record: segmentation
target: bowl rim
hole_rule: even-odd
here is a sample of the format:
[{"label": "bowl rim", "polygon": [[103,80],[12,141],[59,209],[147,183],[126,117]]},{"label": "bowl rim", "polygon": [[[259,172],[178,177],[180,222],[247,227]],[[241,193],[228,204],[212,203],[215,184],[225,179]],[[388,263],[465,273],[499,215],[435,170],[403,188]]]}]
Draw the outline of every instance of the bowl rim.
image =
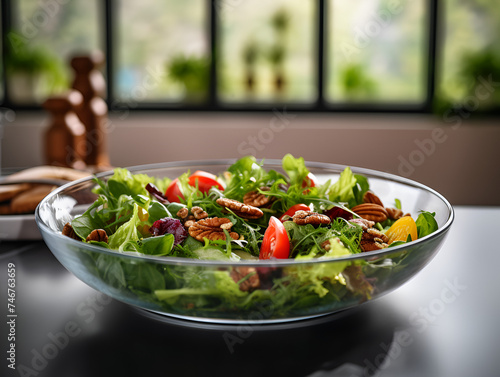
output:
[{"label": "bowl rim", "polygon": [[[93,252],[133,259],[171,265],[224,266],[273,267],[279,267],[303,265],[312,265],[320,263],[333,263],[349,261],[364,260],[396,253],[410,247],[415,247],[431,239],[446,234],[453,222],[455,215],[453,207],[445,197],[435,190],[425,185],[410,179],[386,172],[355,166],[322,162],[305,161],[305,165],[309,168],[328,169],[341,171],[349,166],[354,173],[366,176],[395,182],[424,190],[438,197],[446,206],[449,212],[448,217],[444,225],[435,232],[411,242],[410,246],[405,244],[383,249],[344,256],[336,258],[315,258],[307,260],[284,259],[227,261],[219,260],[203,260],[187,258],[166,256],[153,256],[130,252],[121,252],[104,248],[99,246],[72,239],[55,231],[45,224],[40,215],[40,208],[57,195],[69,188],[91,180],[95,177],[101,178],[113,175],[113,169],[103,172],[68,183],[56,189],[46,196],[38,205],[35,211],[35,220],[44,238],[46,232],[58,237],[65,242],[69,242]],[[231,165],[240,158],[228,159],[187,160],[137,165],[125,168],[132,173],[147,170],[188,167],[195,165],[199,167],[210,165]],[[282,159],[259,159],[256,161],[265,165],[281,165]]]}]

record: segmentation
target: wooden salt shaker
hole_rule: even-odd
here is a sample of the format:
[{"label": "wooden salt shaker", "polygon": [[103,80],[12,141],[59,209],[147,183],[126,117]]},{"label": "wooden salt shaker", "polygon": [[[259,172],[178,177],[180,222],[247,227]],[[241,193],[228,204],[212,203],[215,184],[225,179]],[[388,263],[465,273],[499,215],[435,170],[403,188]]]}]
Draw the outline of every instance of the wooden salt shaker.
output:
[{"label": "wooden salt shaker", "polygon": [[110,166],[107,150],[107,131],[106,127],[107,117],[107,106],[103,98],[105,90],[105,79],[98,69],[104,64],[104,55],[99,52],[95,52],[87,56],[77,56],[72,58],[71,65],[75,72],[75,76],[72,87],[82,93],[83,97],[83,102],[80,106],[76,108],[76,112],[82,123],[85,125],[87,137],[87,144],[85,160],[86,164],[96,167],[98,169],[104,169]]},{"label": "wooden salt shaker", "polygon": [[77,169],[84,169],[85,165],[84,160],[86,148],[86,131],[85,127],[74,112],[74,108],[82,103],[83,97],[79,91],[72,90],[67,93],[49,98],[43,103],[43,107],[51,113],[52,118],[51,123],[45,134],[45,156],[47,164],[52,165],[69,167]]}]

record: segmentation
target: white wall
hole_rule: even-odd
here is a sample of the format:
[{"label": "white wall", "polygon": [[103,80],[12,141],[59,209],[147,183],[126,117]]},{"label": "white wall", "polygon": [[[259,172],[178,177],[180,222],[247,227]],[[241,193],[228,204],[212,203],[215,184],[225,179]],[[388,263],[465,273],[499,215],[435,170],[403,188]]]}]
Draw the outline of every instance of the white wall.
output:
[{"label": "white wall", "polygon": [[[328,162],[371,168],[405,176],[430,186],[443,194],[454,204],[500,205],[500,119],[465,120],[457,118],[445,120],[429,115],[388,115],[292,114],[281,111],[258,114],[197,113],[193,114],[165,113],[116,114],[110,118],[107,130],[111,162],[116,166],[127,166],[166,161],[223,158],[235,158],[255,152],[256,157],[279,158],[286,153],[303,156],[306,160]],[[43,163],[43,133],[48,120],[44,113],[18,114],[15,121],[5,124],[2,143],[2,166],[6,168],[31,166]]]}]

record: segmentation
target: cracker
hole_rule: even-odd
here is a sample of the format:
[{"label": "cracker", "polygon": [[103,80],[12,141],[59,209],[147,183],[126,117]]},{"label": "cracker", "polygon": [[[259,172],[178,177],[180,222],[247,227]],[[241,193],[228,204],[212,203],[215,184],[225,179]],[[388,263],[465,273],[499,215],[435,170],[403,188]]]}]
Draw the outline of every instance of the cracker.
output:
[{"label": "cracker", "polygon": [[1,203],[0,206],[0,215],[9,215],[11,214],[10,203]]},{"label": "cracker", "polygon": [[50,185],[39,185],[21,193],[15,197],[11,201],[10,208],[12,213],[16,214],[25,213],[32,213],[40,201],[54,189],[56,188],[56,186]]},{"label": "cracker", "polygon": [[23,170],[17,173],[12,174],[5,179],[10,180],[37,179],[49,178],[72,181],[83,178],[88,176],[91,174],[89,172],[81,171],[69,168],[64,167],[50,166],[45,165],[43,166],[39,166]]},{"label": "cracker", "polygon": [[27,190],[32,186],[29,184],[23,183],[23,184],[1,185],[0,188],[0,202],[7,201],[11,199],[22,192]]}]

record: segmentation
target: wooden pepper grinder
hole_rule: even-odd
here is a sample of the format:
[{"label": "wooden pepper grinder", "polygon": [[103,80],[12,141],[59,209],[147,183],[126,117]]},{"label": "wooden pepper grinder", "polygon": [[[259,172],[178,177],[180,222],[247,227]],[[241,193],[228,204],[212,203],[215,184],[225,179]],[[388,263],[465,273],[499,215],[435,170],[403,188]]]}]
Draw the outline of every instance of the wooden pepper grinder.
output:
[{"label": "wooden pepper grinder", "polygon": [[85,160],[85,164],[93,166],[99,170],[108,168],[110,165],[107,149],[107,131],[106,126],[108,109],[106,103],[103,99],[105,88],[105,80],[98,68],[102,66],[104,62],[104,55],[98,51],[87,56],[77,56],[72,58],[71,65],[75,72],[75,77],[72,87],[82,93],[83,99],[82,105],[76,108],[76,112],[81,121],[85,125],[87,136],[87,143]]},{"label": "wooden pepper grinder", "polygon": [[82,103],[83,97],[79,91],[72,90],[67,93],[47,99],[43,104],[44,108],[51,113],[52,117],[51,123],[45,134],[45,155],[47,164],[74,168],[83,170],[86,166],[84,162],[86,150],[86,131],[85,127],[74,112],[74,108]]}]

